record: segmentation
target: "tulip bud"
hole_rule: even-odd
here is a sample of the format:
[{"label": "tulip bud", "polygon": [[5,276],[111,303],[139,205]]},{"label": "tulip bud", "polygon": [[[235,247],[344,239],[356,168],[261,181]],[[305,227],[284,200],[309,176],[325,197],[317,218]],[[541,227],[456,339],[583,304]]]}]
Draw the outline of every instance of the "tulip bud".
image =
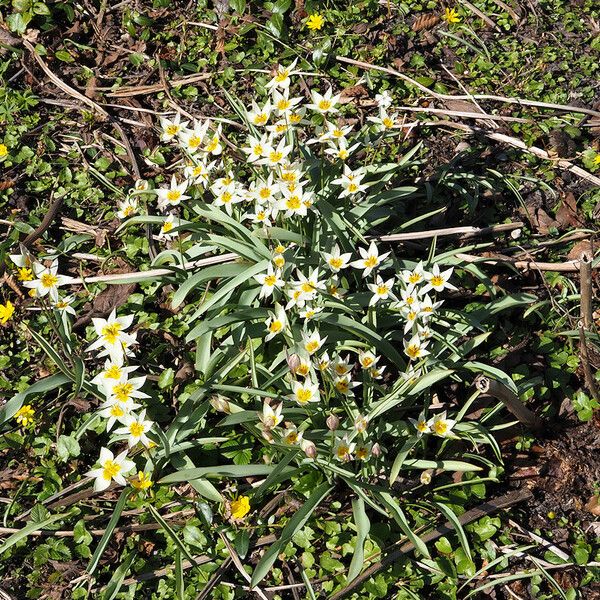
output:
[{"label": "tulip bud", "polygon": [[379,457],[381,454],[381,448],[379,444],[380,443],[375,442],[372,447],[371,450],[371,454],[375,457]]},{"label": "tulip bud", "polygon": [[227,398],[218,394],[211,397],[210,402],[214,409],[220,412],[224,412],[225,413],[230,414],[231,412],[230,406]]},{"label": "tulip bud", "polygon": [[291,372],[295,374],[297,370],[301,364],[301,360],[299,356],[296,354],[290,354],[292,355],[287,355],[287,362]]},{"label": "tulip bud", "polygon": [[427,485],[431,482],[432,478],[432,472],[431,470],[427,470],[422,472],[420,477],[420,481],[423,485]]},{"label": "tulip bud", "polygon": [[308,458],[314,459],[315,458],[317,454],[317,450],[315,444],[311,441],[307,440],[303,440],[302,444],[302,448]]},{"label": "tulip bud", "polygon": [[334,431],[338,428],[340,423],[340,419],[335,415],[334,414],[330,414],[326,420],[326,422],[327,426],[330,431]]}]

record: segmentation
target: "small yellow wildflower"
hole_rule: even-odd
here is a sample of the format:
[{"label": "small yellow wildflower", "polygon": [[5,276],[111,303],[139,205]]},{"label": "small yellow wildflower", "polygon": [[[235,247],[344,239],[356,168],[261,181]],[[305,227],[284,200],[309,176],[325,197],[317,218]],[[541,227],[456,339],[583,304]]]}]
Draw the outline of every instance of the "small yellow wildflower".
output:
[{"label": "small yellow wildflower", "polygon": [[34,423],[34,416],[35,412],[31,405],[24,405],[15,413],[14,417],[19,425],[26,427]]},{"label": "small yellow wildflower", "polygon": [[449,9],[451,8],[446,8],[445,10],[445,14],[442,16],[443,20],[447,21],[449,23],[459,23],[461,20],[459,16],[458,17],[458,12],[455,8]]},{"label": "small yellow wildflower", "polygon": [[0,324],[5,324],[12,316],[14,312],[14,305],[8,300],[5,305],[0,304]]},{"label": "small yellow wildflower", "polygon": [[144,471],[139,471],[137,475],[130,480],[130,484],[136,489],[141,491],[150,488],[153,484],[149,474],[142,472]]},{"label": "small yellow wildflower", "polygon": [[22,282],[25,281],[32,281],[34,278],[33,273],[31,269],[26,267],[20,267],[17,271],[17,276],[18,280]]},{"label": "small yellow wildflower", "polygon": [[600,165],[600,153],[597,153],[594,158],[593,163],[594,161],[594,165]]},{"label": "small yellow wildflower", "polygon": [[315,14],[310,15],[307,21],[306,25],[308,29],[313,30],[320,30],[323,26],[325,22],[325,18],[321,15],[317,13],[313,13]]},{"label": "small yellow wildflower", "polygon": [[250,507],[249,498],[246,496],[241,496],[230,503],[231,512],[231,516],[235,519],[243,519],[246,514],[250,511]]},{"label": "small yellow wildflower", "polygon": [[2,158],[8,155],[8,149],[6,145],[4,144],[0,144],[0,158]]}]

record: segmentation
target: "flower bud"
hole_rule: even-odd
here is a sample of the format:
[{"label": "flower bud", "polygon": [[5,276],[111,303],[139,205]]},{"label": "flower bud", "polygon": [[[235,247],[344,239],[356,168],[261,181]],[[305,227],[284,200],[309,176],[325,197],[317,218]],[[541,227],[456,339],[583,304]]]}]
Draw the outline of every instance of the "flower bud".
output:
[{"label": "flower bud", "polygon": [[317,454],[317,450],[315,445],[312,441],[308,440],[303,440],[302,444],[302,448],[308,458],[314,459],[315,458]]},{"label": "flower bud", "polygon": [[301,357],[296,354],[290,354],[292,355],[287,355],[287,362],[291,372],[295,374],[297,370],[301,364]]},{"label": "flower bud", "polygon": [[231,412],[230,406],[227,398],[218,394],[211,397],[210,402],[214,409],[220,412],[224,412],[225,413],[230,414]]},{"label": "flower bud", "polygon": [[381,448],[379,444],[380,443],[375,442],[372,447],[371,450],[371,454],[375,457],[379,457],[381,454]]},{"label": "flower bud", "polygon": [[339,418],[335,415],[334,414],[330,414],[327,419],[326,422],[327,426],[330,431],[336,431],[339,426],[340,422]]},{"label": "flower bud", "polygon": [[422,472],[420,478],[420,482],[424,485],[429,485],[432,479],[432,472],[431,470],[427,470]]}]

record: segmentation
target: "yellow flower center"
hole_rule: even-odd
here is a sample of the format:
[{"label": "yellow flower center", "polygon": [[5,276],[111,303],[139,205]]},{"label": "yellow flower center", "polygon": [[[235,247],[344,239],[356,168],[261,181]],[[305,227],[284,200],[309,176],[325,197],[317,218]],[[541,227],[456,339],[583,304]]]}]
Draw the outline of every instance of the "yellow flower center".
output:
[{"label": "yellow flower center", "polygon": [[117,365],[111,365],[111,367],[105,371],[104,377],[106,378],[113,379],[120,379],[122,372],[121,368]]},{"label": "yellow flower center", "polygon": [[447,422],[443,421],[438,421],[433,424],[433,428],[435,432],[439,435],[443,435],[447,432],[448,428]]},{"label": "yellow flower center", "polygon": [[267,275],[264,281],[265,285],[272,287],[273,286],[276,284],[277,279],[275,275]]},{"label": "yellow flower center", "polygon": [[336,382],[336,389],[342,393],[346,393],[349,389],[349,383],[347,380],[343,379]]},{"label": "yellow flower center", "polygon": [[319,342],[315,340],[310,340],[312,341],[308,341],[305,345],[305,350],[311,354],[315,352],[315,351],[319,349]]},{"label": "yellow flower center", "polygon": [[318,108],[322,111],[326,111],[330,109],[332,105],[331,101],[324,99],[322,99],[318,104]]},{"label": "yellow flower center", "polygon": [[389,289],[386,285],[378,285],[377,290],[377,294],[382,296],[388,293]]},{"label": "yellow flower center", "polygon": [[304,388],[300,388],[296,393],[296,397],[297,401],[301,403],[305,403],[309,401],[312,397],[312,394],[311,390]]},{"label": "yellow flower center", "polygon": [[368,368],[373,362],[373,358],[369,356],[367,356],[362,358],[361,363],[364,368]]},{"label": "yellow flower center", "polygon": [[377,266],[378,262],[378,258],[374,256],[368,256],[364,261],[364,266],[369,268],[373,268]]},{"label": "yellow flower center", "polygon": [[268,199],[271,195],[271,189],[267,187],[262,187],[259,192],[259,196],[263,199]]},{"label": "yellow flower center", "polygon": [[338,458],[340,459],[344,459],[348,457],[349,455],[349,447],[346,445],[341,445],[337,447],[336,453]]},{"label": "yellow flower center", "polygon": [[119,405],[115,404],[111,406],[110,413],[111,416],[117,418],[124,416],[124,411]]},{"label": "yellow flower center", "polygon": [[277,333],[281,331],[283,327],[282,321],[278,320],[274,320],[269,326],[269,331],[272,333]]},{"label": "yellow flower center", "polygon": [[55,286],[58,282],[58,278],[57,276],[50,273],[46,273],[41,276],[40,280],[42,285],[46,288],[51,288]]},{"label": "yellow flower center", "polygon": [[444,283],[444,279],[440,276],[434,276],[431,278],[431,282],[432,286],[437,287],[442,286]]},{"label": "yellow flower center", "polygon": [[269,158],[271,162],[276,163],[282,160],[283,156],[282,152],[274,151],[270,153]]},{"label": "yellow flower center", "polygon": [[285,98],[278,101],[277,106],[278,110],[283,112],[289,108],[291,104],[290,100]]},{"label": "yellow flower center", "polygon": [[263,125],[267,122],[268,118],[267,114],[263,113],[259,113],[254,117],[254,121],[253,121],[255,125]]},{"label": "yellow flower center", "polygon": [[119,384],[113,387],[112,393],[119,402],[126,402],[130,398],[131,394],[134,390],[133,384],[129,383],[122,383],[124,384]]},{"label": "yellow flower center", "polygon": [[341,268],[343,264],[343,260],[339,257],[331,257],[329,261],[329,265],[334,268],[336,269],[340,269]]},{"label": "yellow flower center", "polygon": [[110,324],[104,326],[102,330],[102,336],[110,345],[115,344],[118,338],[122,326],[118,323],[114,323]]},{"label": "yellow flower center", "polygon": [[162,232],[165,233],[166,233],[172,230],[173,228],[173,222],[167,221],[163,224],[162,228]]},{"label": "yellow flower center", "polygon": [[287,199],[286,204],[287,208],[291,210],[297,210],[301,208],[302,204],[300,199],[298,196],[294,195]]},{"label": "yellow flower center", "polygon": [[134,437],[139,437],[144,433],[145,429],[143,425],[138,422],[134,422],[130,424],[129,429],[130,434]]},{"label": "yellow flower center", "polygon": [[167,199],[172,202],[176,202],[181,199],[182,193],[178,190],[170,190],[167,194]]},{"label": "yellow flower center", "polygon": [[296,373],[303,377],[305,377],[309,374],[310,370],[310,365],[306,363],[302,363],[296,370]]},{"label": "yellow flower center", "polygon": [[293,431],[289,433],[288,433],[285,439],[286,443],[290,444],[294,444],[298,441],[298,436],[297,432]]},{"label": "yellow flower center", "polygon": [[212,152],[216,150],[218,146],[219,141],[217,136],[214,136],[208,145],[207,144],[206,151],[208,152]]},{"label": "yellow flower center", "polygon": [[414,359],[420,356],[421,350],[419,346],[415,344],[410,344],[407,348],[406,352],[410,358]]},{"label": "yellow flower center", "polygon": [[117,475],[118,475],[121,470],[121,466],[113,460],[107,460],[103,466],[103,471],[102,475],[105,480],[110,480]]},{"label": "yellow flower center", "polygon": [[168,135],[173,136],[177,134],[180,128],[180,126],[178,125],[172,124],[167,126],[165,131]]},{"label": "yellow flower center", "polygon": [[411,273],[409,277],[409,283],[414,284],[415,284],[421,281],[422,277],[419,273]]},{"label": "yellow flower center", "polygon": [[257,156],[258,156],[262,155],[263,151],[263,146],[259,144],[256,144],[253,149],[253,153]]}]

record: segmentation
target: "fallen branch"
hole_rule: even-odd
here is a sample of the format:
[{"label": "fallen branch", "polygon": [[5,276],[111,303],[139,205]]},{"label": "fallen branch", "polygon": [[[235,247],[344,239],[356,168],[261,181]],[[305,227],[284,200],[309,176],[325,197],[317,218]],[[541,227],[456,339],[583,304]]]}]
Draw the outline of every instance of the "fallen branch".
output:
[{"label": "fallen branch", "polygon": [[469,226],[461,227],[447,228],[387,235],[375,237],[378,242],[394,242],[410,240],[433,238],[434,237],[458,236],[462,239],[473,237],[491,235],[508,231],[519,229],[524,226],[524,222],[514,222],[512,223],[502,224],[481,228]]},{"label": "fallen branch", "polygon": [[445,100],[470,100],[474,99],[481,100],[486,100],[511,104],[558,110],[565,112],[570,112],[600,117],[600,112],[595,110],[569,105],[564,105],[534,101],[523,99],[484,94],[453,95],[449,94],[441,94],[434,91],[406,75],[396,70],[340,56],[335,56],[338,62],[354,65],[365,69],[381,71],[397,77],[419,89],[428,95],[435,98]]},{"label": "fallen branch", "polygon": [[[444,126],[463,131],[471,135],[481,135],[493,140],[506,144],[524,151],[551,162],[562,168],[568,170],[579,177],[588,181],[596,186],[600,186],[600,178],[594,175],[565,159],[556,159],[552,157],[543,149],[533,146],[528,146],[521,140],[517,138],[503,134],[488,131],[478,127],[451,121],[436,121],[419,123],[420,126]],[[399,130],[403,126],[397,126]]]},{"label": "fallen branch", "polygon": [[580,261],[580,317],[583,322],[583,327],[586,329],[590,329],[593,323],[592,298],[592,257],[588,257],[587,255],[583,255]]},{"label": "fallen branch", "polygon": [[[519,269],[526,270],[532,270],[558,272],[579,272],[581,261],[575,260],[558,263],[539,262],[533,261],[512,259],[508,257],[502,256],[491,258],[482,257],[469,254],[457,253],[456,257],[468,263],[479,263],[489,265],[499,265],[505,263]],[[591,268],[598,269],[600,265],[596,265]]]},{"label": "fallen branch", "polygon": [[592,396],[596,402],[600,402],[600,395],[596,386],[595,378],[591,367],[588,349],[585,334],[585,327],[581,321],[578,328],[579,332],[580,346],[581,361],[584,372],[585,383]]},{"label": "fallen branch", "polygon": [[482,393],[493,397],[501,401],[506,407],[518,420],[529,428],[535,431],[540,431],[543,426],[543,421],[529,409],[525,406],[518,396],[507,387],[500,382],[489,378],[483,375],[479,375],[475,381],[476,388]]},{"label": "fallen branch", "polygon": [[[466,512],[458,518],[459,523],[464,526],[478,519],[531,498],[533,493],[527,489],[523,489],[508,493],[500,497],[484,503]],[[329,600],[338,600],[362,586],[365,581],[380,571],[414,550],[416,546],[411,542],[407,542],[398,549],[387,554],[382,560],[375,563],[368,568],[360,575],[345,587],[333,595]],[[451,522],[447,522],[421,537],[423,543],[428,543],[448,534],[452,534],[455,530]]]}]

